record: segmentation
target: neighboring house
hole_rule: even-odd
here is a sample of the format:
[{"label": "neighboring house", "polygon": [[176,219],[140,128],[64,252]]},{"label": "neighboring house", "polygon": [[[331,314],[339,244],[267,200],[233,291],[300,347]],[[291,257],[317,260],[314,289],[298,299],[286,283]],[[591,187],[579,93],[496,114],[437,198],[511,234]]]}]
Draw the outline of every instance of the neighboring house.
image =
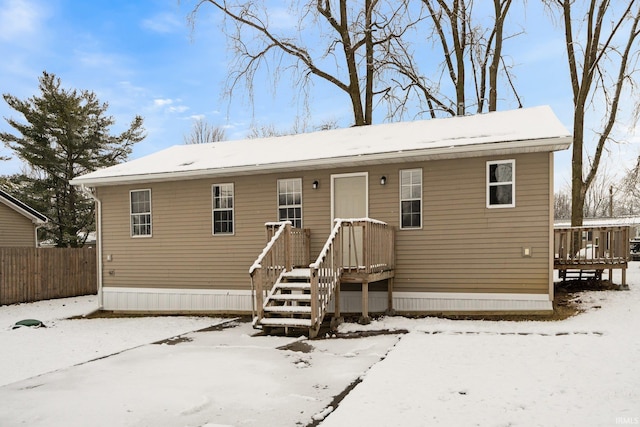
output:
[{"label": "neighboring house", "polygon": [[[284,220],[309,230],[311,259],[315,260],[327,241],[335,218],[370,218],[384,222],[395,229],[395,261],[392,305],[397,312],[552,311],[553,283],[553,151],[568,149],[572,137],[548,106],[469,116],[348,128],[281,137],[178,146],[76,178],[71,183],[90,189],[98,202],[98,251],[103,270],[99,293],[105,310],[252,312],[249,269],[265,246],[265,222]],[[346,285],[340,295],[342,311],[360,311],[360,290]],[[388,306],[385,282],[370,288],[370,311],[382,311]]]},{"label": "neighboring house", "polygon": [[43,225],[48,221],[47,217],[20,201],[3,190],[0,190],[0,247],[34,247],[38,246],[37,235],[37,229]]}]

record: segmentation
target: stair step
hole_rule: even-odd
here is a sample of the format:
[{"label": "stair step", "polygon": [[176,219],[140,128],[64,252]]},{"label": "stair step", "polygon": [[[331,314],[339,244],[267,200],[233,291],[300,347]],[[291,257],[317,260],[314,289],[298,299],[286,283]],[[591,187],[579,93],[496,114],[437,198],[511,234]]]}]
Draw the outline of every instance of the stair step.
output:
[{"label": "stair step", "polygon": [[266,312],[276,313],[297,314],[311,314],[311,306],[267,306],[262,309]]},{"label": "stair step", "polygon": [[292,301],[311,302],[311,294],[274,294],[269,297],[269,300],[276,301]]},{"label": "stair step", "polygon": [[286,290],[310,290],[310,283],[306,282],[280,282],[275,285],[276,290],[277,289]]},{"label": "stair step", "polygon": [[290,271],[286,272],[283,273],[283,277],[289,279],[310,279],[310,269],[299,268],[295,268]]},{"label": "stair step", "polygon": [[307,328],[311,327],[311,319],[306,319],[284,318],[262,318],[259,323],[264,326],[277,327],[302,327]]}]

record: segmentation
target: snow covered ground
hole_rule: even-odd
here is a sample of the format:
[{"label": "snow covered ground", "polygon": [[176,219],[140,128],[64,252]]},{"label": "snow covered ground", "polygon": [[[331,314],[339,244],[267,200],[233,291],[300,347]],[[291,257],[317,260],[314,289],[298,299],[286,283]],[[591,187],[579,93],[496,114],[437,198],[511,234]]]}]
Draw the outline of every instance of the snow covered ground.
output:
[{"label": "snow covered ground", "polygon": [[[585,292],[579,297],[587,312],[560,322],[529,321],[523,322],[455,321],[434,318],[416,319],[385,317],[365,327],[352,324],[341,325],[341,332],[390,329],[410,331],[391,335],[313,340],[279,337],[256,337],[249,324],[227,319],[203,317],[159,317],[116,319],[65,319],[92,311],[96,305],[96,296],[0,307],[0,426],[26,425],[31,426],[304,426],[316,420],[323,427],[354,425],[383,426],[467,426],[640,425],[640,263],[632,263],[628,273],[629,292]],[[48,328],[10,329],[14,322],[27,318],[42,319]],[[333,399],[357,380],[361,380],[341,402]]]}]

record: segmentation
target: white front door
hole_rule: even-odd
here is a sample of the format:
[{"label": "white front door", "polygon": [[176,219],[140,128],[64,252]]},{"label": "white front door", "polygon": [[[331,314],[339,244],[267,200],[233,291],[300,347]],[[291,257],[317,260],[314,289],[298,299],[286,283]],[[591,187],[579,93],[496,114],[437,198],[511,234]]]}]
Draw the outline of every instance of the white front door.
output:
[{"label": "white front door", "polygon": [[[344,219],[356,219],[368,217],[368,173],[357,173],[332,175],[332,221],[337,218]],[[362,228],[356,228],[350,246],[348,236],[344,234],[343,243],[343,262],[345,267],[356,267],[363,264],[362,253]],[[348,228],[343,231],[350,231]]]}]

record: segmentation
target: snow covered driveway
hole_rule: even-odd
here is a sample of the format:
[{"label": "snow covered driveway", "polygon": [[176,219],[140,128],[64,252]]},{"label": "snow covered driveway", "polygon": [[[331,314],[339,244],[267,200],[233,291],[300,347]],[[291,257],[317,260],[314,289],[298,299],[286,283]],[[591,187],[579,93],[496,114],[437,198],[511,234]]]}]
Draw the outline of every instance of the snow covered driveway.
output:
[{"label": "snow covered driveway", "polygon": [[[407,329],[407,334],[370,336],[354,339],[299,340],[282,337],[255,337],[249,324],[236,322],[226,329],[190,332],[224,322],[225,318],[173,317],[63,320],[67,316],[91,311],[95,296],[0,307],[0,425],[59,426],[304,426],[317,419],[323,427],[354,425],[383,426],[469,426],[640,425],[640,263],[632,263],[628,274],[631,292],[587,292],[579,296],[586,312],[562,322],[540,322],[452,321],[438,318],[410,319],[399,317],[382,318],[365,327],[351,324],[341,325],[341,332],[383,329]],[[51,326],[45,329],[9,329],[15,321],[32,317]],[[361,377],[362,381],[334,409],[336,396]],[[178,335],[164,344],[149,344]]]}]

